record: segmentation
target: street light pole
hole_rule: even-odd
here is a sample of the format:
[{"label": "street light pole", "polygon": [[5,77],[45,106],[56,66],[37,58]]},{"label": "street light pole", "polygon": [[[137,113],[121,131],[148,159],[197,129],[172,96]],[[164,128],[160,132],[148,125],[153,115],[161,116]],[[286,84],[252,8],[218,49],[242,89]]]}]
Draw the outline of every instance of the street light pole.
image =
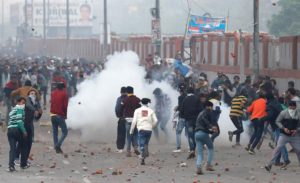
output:
[{"label": "street light pole", "polygon": [[1,40],[3,45],[4,43],[4,0],[2,0],[2,13],[1,17],[2,15],[1,24]]},{"label": "street light pole", "polygon": [[28,29],[28,9],[27,11],[28,7],[28,0],[25,0],[24,17],[25,15],[24,22],[24,26],[23,39],[26,40],[27,39]]},{"label": "street light pole", "polygon": [[69,19],[70,21],[69,17],[70,19],[69,14],[69,0],[66,0],[66,55],[64,56],[68,57],[69,47],[70,31],[70,23]]},{"label": "street light pole", "polygon": [[160,58],[161,56],[161,45],[162,41],[161,36],[161,29],[160,14],[160,0],[156,0],[156,20],[158,21],[159,25],[159,31],[158,29],[160,36],[159,41],[156,42],[156,51],[158,54]]},{"label": "street light pole", "polygon": [[43,0],[43,55],[47,54],[46,53],[46,0]]},{"label": "street light pole", "polygon": [[107,17],[107,0],[104,0],[104,27],[103,25],[104,31],[104,45],[103,52],[104,60],[106,60],[106,57],[108,53],[108,32]]},{"label": "street light pole", "polygon": [[257,80],[259,76],[259,0],[254,0],[254,25],[253,42],[254,49],[253,52],[253,68],[254,80]]}]

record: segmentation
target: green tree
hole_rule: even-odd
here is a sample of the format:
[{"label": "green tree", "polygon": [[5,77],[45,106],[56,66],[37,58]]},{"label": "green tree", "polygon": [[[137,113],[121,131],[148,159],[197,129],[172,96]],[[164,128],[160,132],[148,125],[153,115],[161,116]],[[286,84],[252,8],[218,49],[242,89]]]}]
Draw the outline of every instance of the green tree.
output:
[{"label": "green tree", "polygon": [[270,31],[270,33],[275,35],[276,36],[285,36],[296,35],[300,35],[300,0],[280,0],[278,4],[281,8],[281,11],[277,14],[272,16],[272,18],[268,23],[268,27]]}]

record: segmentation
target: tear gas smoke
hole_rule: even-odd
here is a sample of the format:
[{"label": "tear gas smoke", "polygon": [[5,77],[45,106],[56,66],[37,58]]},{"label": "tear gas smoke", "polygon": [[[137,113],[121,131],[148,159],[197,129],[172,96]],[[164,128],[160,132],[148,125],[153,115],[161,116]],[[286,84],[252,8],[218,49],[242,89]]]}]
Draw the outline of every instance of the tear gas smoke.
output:
[{"label": "tear gas smoke", "polygon": [[[154,107],[154,97],[152,93],[154,89],[158,87],[171,98],[172,111],[175,105],[177,105],[177,100],[178,94],[167,82],[154,82],[150,84],[144,79],[146,72],[142,66],[139,66],[139,57],[132,51],[125,52],[116,53],[108,58],[108,61],[105,65],[105,70],[98,74],[93,76],[89,79],[86,80],[78,86],[78,94],[70,99],[69,103],[67,124],[70,128],[81,130],[83,138],[88,139],[98,140],[100,141],[109,139],[115,141],[117,129],[117,119],[114,111],[117,97],[120,97],[120,88],[123,86],[133,86],[135,95],[140,98],[146,97],[151,99],[152,103],[150,107]],[[171,128],[171,122],[167,125]]]},{"label": "tear gas smoke", "polygon": [[[151,99],[152,103],[149,107],[153,108],[155,104],[154,96],[152,93],[154,89],[158,87],[171,98],[171,110],[177,105],[178,92],[171,87],[167,82],[154,82],[150,84],[144,79],[146,72],[142,66],[139,66],[139,57],[133,52],[129,51],[120,53],[116,53],[108,58],[108,61],[105,65],[105,69],[100,73],[86,80],[78,86],[78,91],[77,95],[71,98],[69,102],[67,125],[71,128],[80,130],[84,139],[105,142],[112,142],[116,140],[117,126],[117,119],[114,111],[116,100],[120,95],[120,88],[123,86],[133,86],[135,95],[140,98],[146,97]],[[235,129],[229,117],[230,108],[223,105],[219,121],[221,132],[220,136],[216,139],[216,143],[229,144],[227,132]],[[172,128],[171,118],[167,126],[169,137],[175,143],[176,132],[171,130]],[[187,141],[182,134],[182,143],[187,143]],[[242,140],[245,140],[244,135],[242,135]],[[163,134],[160,130],[160,135],[163,136]],[[172,113],[173,111],[168,111]]]},{"label": "tear gas smoke", "polygon": [[[230,106],[229,108],[226,104],[222,103],[221,110],[220,118],[219,118],[218,122],[220,129],[220,136],[215,139],[215,143],[226,144],[226,145],[230,144],[228,136],[228,131],[235,131],[236,129],[236,128],[233,124],[229,116],[230,112]],[[248,139],[248,129],[249,121],[243,121],[244,132],[241,135],[241,144],[246,144]],[[232,145],[235,144],[235,137],[237,136],[234,136],[232,143]]]}]

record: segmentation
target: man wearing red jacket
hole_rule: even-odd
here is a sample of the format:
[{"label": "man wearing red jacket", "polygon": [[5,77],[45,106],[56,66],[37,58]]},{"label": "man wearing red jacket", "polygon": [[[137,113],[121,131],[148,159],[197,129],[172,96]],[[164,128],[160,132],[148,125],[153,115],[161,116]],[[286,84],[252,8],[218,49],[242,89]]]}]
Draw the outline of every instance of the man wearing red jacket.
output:
[{"label": "man wearing red jacket", "polygon": [[[54,148],[55,146],[56,153],[63,153],[62,149],[61,151],[61,146],[68,133],[67,125],[66,124],[65,120],[67,117],[68,98],[67,93],[65,89],[65,84],[61,82],[57,84],[56,88],[51,94],[51,107],[50,112],[51,116],[52,128],[53,132]],[[62,134],[59,140],[58,138],[58,127],[62,128],[61,129]]]},{"label": "man wearing red jacket", "polygon": [[140,99],[134,95],[134,88],[130,86],[129,86],[126,88],[127,92],[127,96],[121,103],[121,107],[123,111],[123,117],[125,118],[126,122],[127,143],[127,152],[126,156],[129,157],[131,157],[131,144],[134,148],[134,151],[136,155],[140,155],[140,153],[138,150],[138,133],[137,128],[135,128],[131,136],[130,132],[131,126],[134,114],[134,112],[137,108],[141,107],[140,103]]}]

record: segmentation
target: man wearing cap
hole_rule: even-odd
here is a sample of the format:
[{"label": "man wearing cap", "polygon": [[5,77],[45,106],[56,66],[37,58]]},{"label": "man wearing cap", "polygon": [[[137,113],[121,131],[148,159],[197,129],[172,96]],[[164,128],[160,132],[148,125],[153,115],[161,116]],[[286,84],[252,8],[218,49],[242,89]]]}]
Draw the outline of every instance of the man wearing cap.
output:
[{"label": "man wearing cap", "polygon": [[195,139],[197,146],[197,158],[196,163],[197,169],[196,173],[200,175],[201,174],[203,174],[202,170],[203,152],[203,146],[206,145],[207,149],[208,156],[207,157],[207,161],[206,170],[209,171],[214,171],[213,166],[212,168],[212,163],[214,155],[214,149],[213,142],[209,136],[209,134],[213,133],[217,133],[219,128],[218,129],[217,123],[212,120],[213,103],[209,101],[206,101],[204,105],[205,109],[198,115],[195,125]]},{"label": "man wearing cap", "polygon": [[134,132],[136,126],[138,130],[138,136],[140,149],[142,154],[141,155],[141,165],[145,165],[145,158],[149,156],[148,147],[152,132],[152,130],[156,125],[158,121],[154,111],[150,108],[148,107],[148,103],[152,102],[151,101],[151,100],[147,98],[143,98],[141,101],[142,105],[141,107],[135,110],[133,119],[132,124],[130,130],[130,132],[131,136]]},{"label": "man wearing cap", "polygon": [[130,131],[133,118],[134,114],[134,111],[141,106],[140,103],[140,99],[134,95],[134,88],[130,86],[129,85],[126,89],[127,93],[127,97],[121,102],[121,107],[123,111],[123,117],[125,118],[126,122],[127,143],[127,152],[126,156],[129,157],[131,157],[131,144],[134,148],[134,151],[136,155],[140,155],[138,148],[137,130],[136,127],[134,131],[131,136],[130,133]]},{"label": "man wearing cap", "polygon": [[[274,164],[277,157],[281,151],[282,147],[283,147],[288,143],[290,143],[294,150],[295,150],[298,160],[300,166],[300,111],[296,109],[297,106],[295,101],[291,101],[288,108],[280,113],[276,120],[276,124],[280,129],[280,135],[277,144],[276,148],[274,149],[271,161],[265,166],[265,169],[270,172],[273,164]],[[288,165],[284,165],[284,169],[286,166]]]},{"label": "man wearing cap", "polygon": [[125,145],[126,135],[126,121],[123,116],[123,111],[121,106],[121,102],[127,97],[127,94],[126,87],[122,87],[120,93],[121,91],[121,95],[122,96],[118,97],[115,108],[115,113],[118,118],[119,118],[118,122],[117,133],[117,139],[116,143],[117,147],[117,151],[118,153],[122,153],[123,150]]}]

